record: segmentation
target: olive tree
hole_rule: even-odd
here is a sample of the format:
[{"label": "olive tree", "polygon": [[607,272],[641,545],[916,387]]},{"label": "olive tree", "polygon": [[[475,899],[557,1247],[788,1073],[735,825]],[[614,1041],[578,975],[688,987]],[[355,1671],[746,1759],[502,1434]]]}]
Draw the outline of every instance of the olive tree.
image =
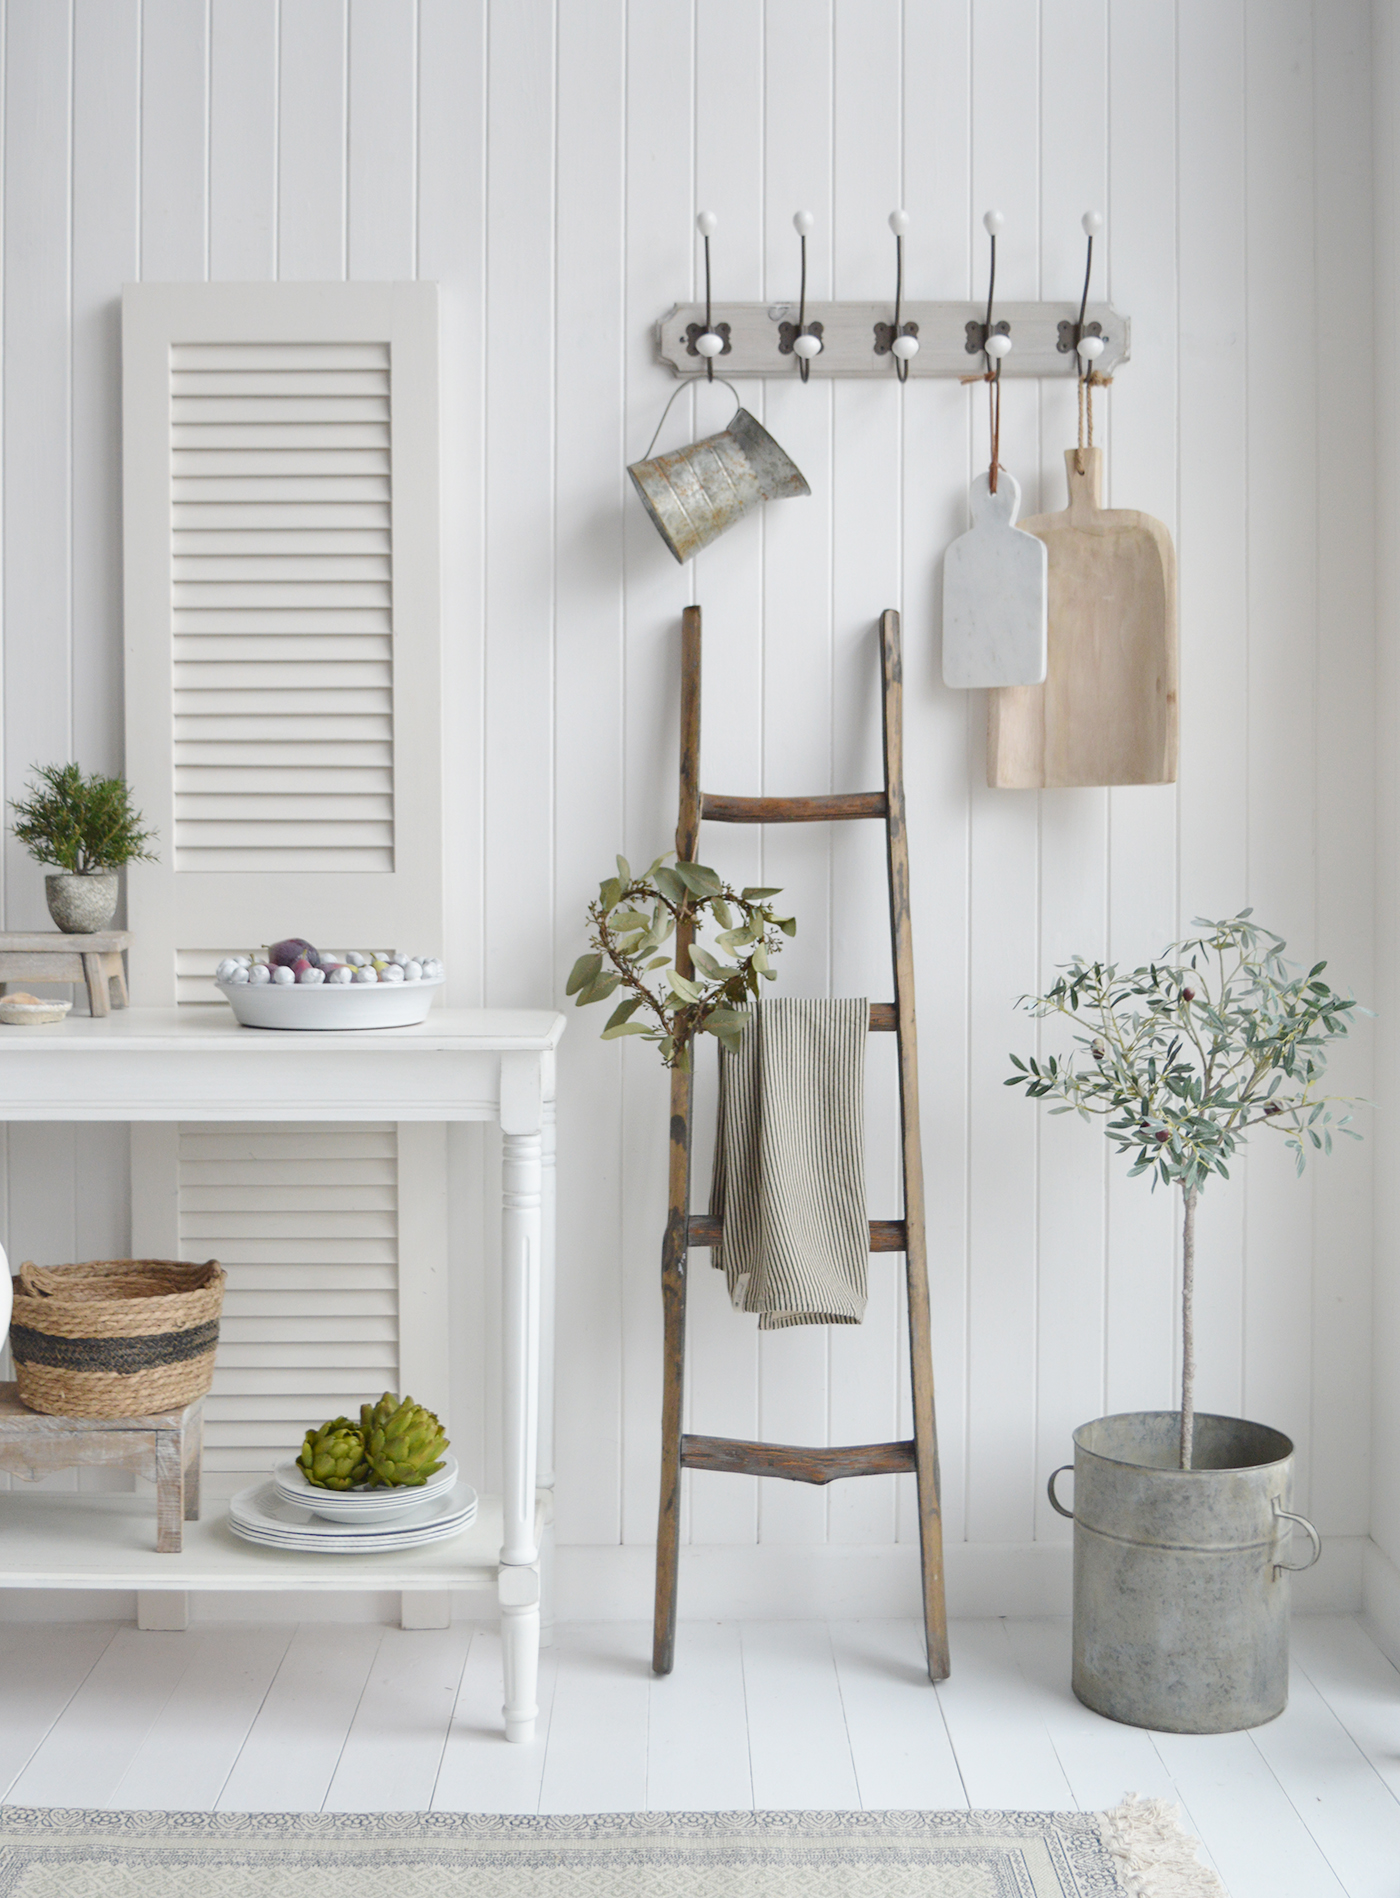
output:
[{"label": "olive tree", "polygon": [[1182,1360],[1180,1468],[1191,1468],[1194,1424],[1194,1317],[1195,1219],[1198,1197],[1212,1174],[1228,1180],[1234,1154],[1256,1127],[1281,1132],[1302,1173],[1310,1150],[1331,1152],[1334,1129],[1356,1139],[1348,1113],[1334,1119],[1335,1099],[1318,1094],[1331,1042],[1348,1034],[1358,1005],[1323,982],[1324,961],[1302,973],[1283,960],[1284,940],[1253,923],[1249,908],[1231,919],[1193,923],[1200,935],[1169,945],[1161,959],[1124,975],[1116,965],[1073,959],[1044,995],[1022,997],[1019,1005],[1036,1017],[1062,1015],[1075,1025],[1073,1056],[1011,1057],[1015,1071],[1004,1084],[1059,1103],[1050,1112],[1105,1117],[1105,1133],[1119,1153],[1131,1156],[1129,1175],[1182,1190]]}]

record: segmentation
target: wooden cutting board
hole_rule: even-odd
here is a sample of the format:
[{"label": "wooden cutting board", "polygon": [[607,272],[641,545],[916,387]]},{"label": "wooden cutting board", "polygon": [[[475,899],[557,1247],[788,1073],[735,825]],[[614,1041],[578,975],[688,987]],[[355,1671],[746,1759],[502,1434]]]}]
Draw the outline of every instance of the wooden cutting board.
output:
[{"label": "wooden cutting board", "polygon": [[1171,783],[1177,778],[1178,680],[1175,551],[1164,525],[1140,511],[1102,508],[1102,449],[1090,448],[1065,453],[1070,505],[1064,512],[1028,518],[1021,527],[1044,541],[1048,551],[1048,664],[1044,685],[996,688],[989,694],[988,783],[997,789]]},{"label": "wooden cutting board", "polygon": [[987,474],[977,476],[970,493],[971,528],[949,546],[944,558],[942,631],[944,683],[960,689],[1043,682],[1047,673],[1047,554],[1044,542],[1015,526],[1020,500],[1020,486],[1005,469],[1000,469],[997,491],[992,494]]}]

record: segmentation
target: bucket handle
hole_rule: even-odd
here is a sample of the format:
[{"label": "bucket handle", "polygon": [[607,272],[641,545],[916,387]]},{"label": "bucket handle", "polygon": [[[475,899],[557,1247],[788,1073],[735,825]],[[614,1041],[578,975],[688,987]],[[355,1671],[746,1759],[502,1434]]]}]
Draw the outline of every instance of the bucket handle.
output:
[{"label": "bucket handle", "polygon": [[[681,382],[667,402],[646,451],[641,460],[645,462],[650,460],[653,449],[672,406],[687,387],[694,386],[692,380],[688,378]],[[736,405],[735,412],[736,417],[742,407],[742,400],[731,382],[722,377],[714,377],[712,381],[721,383],[734,397]]]},{"label": "bucket handle", "polygon": [[1320,1558],[1323,1549],[1319,1533],[1307,1518],[1281,1509],[1275,1501],[1272,1509],[1276,1522],[1288,1522],[1300,1526],[1306,1533],[1312,1543],[1312,1553],[1309,1560],[1299,1564],[1276,1561],[1272,1569],[1275,1580],[1282,1572],[1301,1572],[1311,1568]]},{"label": "bucket handle", "polygon": [[1056,1480],[1060,1474],[1074,1469],[1074,1464],[1066,1464],[1056,1469],[1048,1479],[1047,1488],[1048,1498],[1052,1506],[1061,1516],[1074,1520],[1073,1510],[1067,1509],[1059,1502],[1055,1490]]}]

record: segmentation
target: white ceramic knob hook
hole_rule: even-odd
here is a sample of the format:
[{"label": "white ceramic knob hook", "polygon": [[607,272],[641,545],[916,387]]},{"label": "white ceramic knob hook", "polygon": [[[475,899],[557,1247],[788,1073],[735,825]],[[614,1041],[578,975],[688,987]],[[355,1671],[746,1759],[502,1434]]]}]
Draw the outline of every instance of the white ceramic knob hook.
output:
[{"label": "white ceramic knob hook", "polygon": [[792,346],[794,352],[799,358],[810,361],[820,353],[823,346],[821,338],[807,332],[795,339]]},{"label": "white ceramic knob hook", "polygon": [[1101,214],[1094,210],[1087,210],[1081,220],[1081,226],[1087,236],[1093,238],[1102,230],[1104,221]]},{"label": "white ceramic knob hook", "polygon": [[1084,335],[1077,345],[1077,352],[1081,359],[1089,364],[1095,361],[1104,353],[1105,341],[1100,335]]},{"label": "white ceramic knob hook", "polygon": [[985,347],[987,354],[995,359],[1005,358],[1011,351],[1013,346],[1012,337],[1002,332],[995,332],[988,337]]},{"label": "white ceramic knob hook", "polygon": [[997,236],[1003,228],[1005,220],[1003,215],[998,209],[990,209],[984,215],[983,222],[985,230],[993,237]]},{"label": "white ceramic knob hook", "polygon": [[711,237],[715,234],[718,224],[718,217],[711,211],[701,211],[696,218],[696,227],[700,235],[705,238]]},{"label": "white ceramic knob hook", "polygon": [[799,211],[794,214],[793,221],[794,228],[800,237],[808,237],[813,233],[815,226],[815,217],[810,211]]},{"label": "white ceramic knob hook", "polygon": [[722,354],[724,349],[724,338],[713,331],[706,331],[695,338],[695,348],[698,354],[707,359],[716,357]]},{"label": "white ceramic knob hook", "polygon": [[893,210],[889,215],[888,223],[896,237],[901,238],[908,234],[911,222],[909,215],[903,208]]},{"label": "white ceramic knob hook", "polygon": [[907,361],[917,355],[920,346],[918,336],[903,334],[894,339],[890,346],[892,353],[900,360]]}]

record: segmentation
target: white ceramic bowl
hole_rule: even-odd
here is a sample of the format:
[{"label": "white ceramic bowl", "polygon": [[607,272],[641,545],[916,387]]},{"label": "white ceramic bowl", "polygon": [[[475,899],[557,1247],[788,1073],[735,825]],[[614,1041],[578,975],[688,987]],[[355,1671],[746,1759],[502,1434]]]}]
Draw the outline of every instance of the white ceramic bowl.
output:
[{"label": "white ceramic bowl", "polygon": [[357,1523],[387,1521],[406,1515],[449,1491],[458,1480],[458,1461],[448,1452],[443,1459],[443,1468],[420,1486],[337,1491],[325,1490],[308,1482],[295,1458],[279,1462],[273,1470],[277,1493],[328,1521]]},{"label": "white ceramic bowl", "polygon": [[425,1021],[437,991],[444,986],[445,976],[411,983],[313,984],[216,984],[242,1025],[271,1029],[336,1031],[409,1026]]}]

